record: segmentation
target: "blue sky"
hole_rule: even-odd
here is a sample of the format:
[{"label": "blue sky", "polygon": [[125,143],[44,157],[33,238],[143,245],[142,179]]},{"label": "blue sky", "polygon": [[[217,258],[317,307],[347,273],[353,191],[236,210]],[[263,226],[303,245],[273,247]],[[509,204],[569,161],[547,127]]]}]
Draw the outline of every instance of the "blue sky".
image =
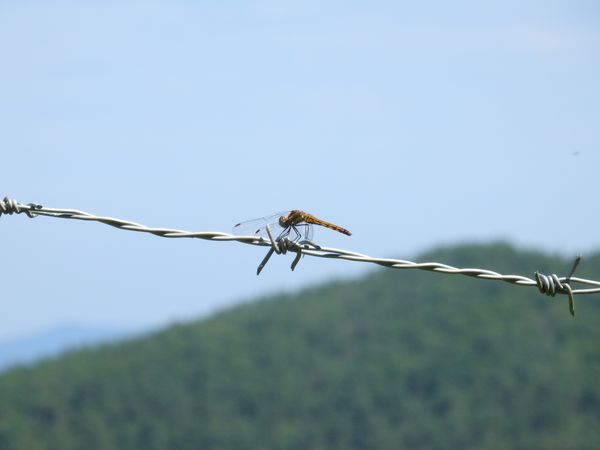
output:
[{"label": "blue sky", "polygon": [[[0,1],[0,103],[1,195],[50,207],[73,208],[159,227],[229,231],[234,223],[287,209],[301,208],[352,230],[351,238],[325,230],[316,235],[317,242],[373,255],[409,258],[436,245],[501,238],[524,246],[570,254],[600,249],[598,200],[600,152],[600,11],[596,1],[408,2],[115,2]],[[30,333],[59,323],[74,322],[144,328],[196,317],[263,293],[293,290],[335,277],[352,277],[369,269],[358,264],[306,258],[294,273],[289,271],[290,256],[275,257],[259,278],[254,271],[265,250],[239,244],[165,239],[117,230],[98,224],[19,216],[1,217],[3,287],[0,338]]]}]

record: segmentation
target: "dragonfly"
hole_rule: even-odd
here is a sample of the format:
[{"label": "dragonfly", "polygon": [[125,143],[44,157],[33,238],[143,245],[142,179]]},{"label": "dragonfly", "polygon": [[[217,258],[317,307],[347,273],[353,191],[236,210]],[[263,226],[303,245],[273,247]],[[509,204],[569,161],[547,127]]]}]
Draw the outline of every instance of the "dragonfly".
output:
[{"label": "dragonfly", "polygon": [[351,236],[351,232],[344,228],[318,218],[311,214],[298,210],[281,211],[275,214],[257,219],[241,222],[235,225],[233,229],[233,234],[244,236],[255,235],[269,239],[267,228],[267,224],[277,240],[289,238],[293,232],[293,237],[289,240],[296,242],[303,240],[311,241],[313,234],[313,225],[317,225]]}]

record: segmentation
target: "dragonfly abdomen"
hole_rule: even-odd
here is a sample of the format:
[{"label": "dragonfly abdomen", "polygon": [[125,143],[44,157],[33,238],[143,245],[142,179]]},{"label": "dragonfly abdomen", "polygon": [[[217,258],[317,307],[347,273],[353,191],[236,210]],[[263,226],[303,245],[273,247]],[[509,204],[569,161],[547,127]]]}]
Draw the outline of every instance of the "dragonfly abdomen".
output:
[{"label": "dragonfly abdomen", "polygon": [[303,213],[303,220],[308,223],[319,225],[339,232],[346,235],[351,236],[351,232],[342,227],[326,221],[317,218],[311,214]]}]

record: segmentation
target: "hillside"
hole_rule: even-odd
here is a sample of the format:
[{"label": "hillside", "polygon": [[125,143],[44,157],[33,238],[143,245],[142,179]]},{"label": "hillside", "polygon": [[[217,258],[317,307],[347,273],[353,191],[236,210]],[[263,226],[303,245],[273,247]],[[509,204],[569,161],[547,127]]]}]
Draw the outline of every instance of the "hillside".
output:
[{"label": "hillside", "polygon": [[[145,338],[74,353],[29,369],[14,370],[0,377],[0,450],[85,449],[303,449],[385,449],[408,448],[439,449],[592,449],[600,446],[600,297],[578,297],[576,318],[570,317],[564,297],[552,299],[539,294],[536,289],[423,272],[380,269],[363,278],[310,288],[294,295],[274,296],[227,311],[207,320],[175,326]],[[505,273],[532,274],[536,269],[564,273],[572,262],[537,252],[515,250],[506,244],[444,248],[417,258],[473,267],[485,267]],[[578,275],[600,279],[600,254],[585,256]]]}]

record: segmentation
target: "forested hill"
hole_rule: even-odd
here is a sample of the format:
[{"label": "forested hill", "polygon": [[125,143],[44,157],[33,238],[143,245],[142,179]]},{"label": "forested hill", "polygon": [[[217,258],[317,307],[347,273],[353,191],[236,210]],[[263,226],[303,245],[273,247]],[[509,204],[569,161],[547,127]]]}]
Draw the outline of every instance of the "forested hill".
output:
[{"label": "forested hill", "polygon": [[[76,353],[27,369],[14,370],[0,377],[0,450],[85,449],[167,450],[188,449],[430,449],[600,449],[600,296],[578,297],[576,318],[569,315],[565,297],[549,298],[538,293],[537,289],[428,272],[381,269],[363,278],[310,288],[294,295],[275,296],[236,308],[203,321],[175,326],[154,335],[124,343]],[[535,270],[565,274],[572,263],[542,253],[516,250],[505,244],[451,247],[417,257],[419,261],[440,261],[465,267],[482,267],[506,273],[532,275]],[[585,255],[577,275],[600,279],[600,254]],[[323,264],[316,259],[305,263]]]}]

